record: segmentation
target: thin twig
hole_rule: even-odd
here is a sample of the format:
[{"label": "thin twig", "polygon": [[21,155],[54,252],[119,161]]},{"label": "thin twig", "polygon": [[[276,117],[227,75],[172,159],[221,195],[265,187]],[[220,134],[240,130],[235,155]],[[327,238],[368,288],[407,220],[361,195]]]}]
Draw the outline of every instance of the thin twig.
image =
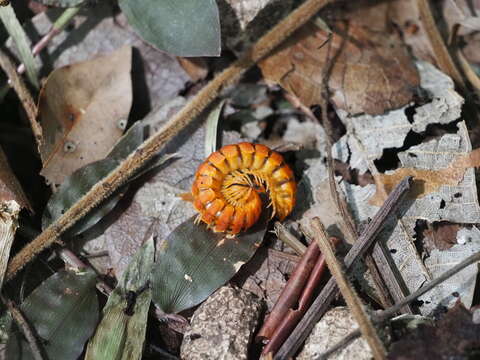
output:
[{"label": "thin twig", "polygon": [[15,69],[15,66],[8,56],[0,50],[0,66],[5,72],[10,81],[11,84],[18,96],[27,115],[35,139],[38,147],[41,145],[43,138],[41,125],[36,121],[37,111],[37,107],[28,89],[22,79],[17,73]]},{"label": "thin twig", "polygon": [[[372,321],[376,324],[380,324],[392,318],[402,308],[409,303],[410,303],[459,272],[469,266],[480,261],[480,252],[477,252],[445,272],[435,279],[434,279],[418,290],[410,295],[394,306],[376,315],[372,316]],[[361,336],[361,332],[357,330],[351,332],[340,341],[319,356],[318,359],[325,359],[335,352],[345,347],[357,338]]]},{"label": "thin twig", "polygon": [[358,295],[349,282],[343,271],[342,266],[336,258],[333,248],[329,241],[324,227],[317,216],[311,221],[312,226],[315,231],[315,239],[322,253],[325,257],[328,267],[348,307],[357,321],[360,330],[370,347],[374,358],[378,360],[386,358],[386,350],[364,308],[363,304]]},{"label": "thin twig", "polygon": [[[326,154],[329,185],[330,191],[330,195],[336,206],[340,214],[344,224],[345,234],[347,242],[352,244],[357,240],[358,234],[355,228],[355,223],[353,218],[348,210],[348,206],[345,199],[341,196],[341,192],[335,178],[332,145],[333,131],[332,126],[328,114],[328,102],[330,98],[330,92],[328,84],[336,60],[340,55],[346,43],[345,39],[335,54],[330,59],[330,52],[332,48],[330,40],[333,33],[329,32],[329,36],[325,43],[328,48],[326,52],[327,62],[327,66],[323,69],[322,80],[322,100],[320,104],[321,111],[322,123],[326,133],[326,143],[327,149]],[[386,286],[375,265],[375,261],[370,254],[366,254],[365,263],[369,270],[372,277],[374,286],[376,291],[379,295],[379,300],[384,308],[391,306],[390,295]]]},{"label": "thin twig", "polygon": [[[401,202],[411,187],[412,177],[406,177],[396,186],[359,238],[354,244],[344,259],[346,270],[350,270],[355,261],[363,255],[372,244],[382,229],[385,222],[390,218]],[[330,279],[315,300],[303,318],[275,356],[276,360],[285,360],[293,356],[297,351],[318,321],[324,314],[337,294],[338,290],[334,279]]]},{"label": "thin twig", "polygon": [[431,11],[429,0],[417,0],[417,5],[423,25],[428,36],[434,52],[435,57],[441,70],[452,78],[460,88],[465,89],[465,83],[461,74],[458,70],[449,52],[435,23],[435,20]]},{"label": "thin twig", "polygon": [[223,88],[236,82],[243,73],[264,57],[272,50],[319,11],[323,7],[335,0],[307,0],[265,35],[243,56],[218,75],[199,92],[184,108],[173,117],[151,137],[141,145],[123,161],[108,175],[94,186],[58,219],[47,228],[35,239],[21,250],[11,261],[8,268],[6,277],[7,281],[11,279],[27,264],[31,261],[43,250],[51,246],[60,235],[122,185],[165,146],[168,142],[197,117],[217,96]]},{"label": "thin twig", "polygon": [[[83,7],[77,7],[67,8],[60,16],[55,22],[47,33],[36,43],[32,49],[33,56],[38,55],[48,44],[54,37],[61,33],[61,32],[69,23],[79,11]],[[23,74],[25,71],[25,66],[23,63],[18,66],[17,71],[19,74]]]},{"label": "thin twig", "polygon": [[[389,292],[395,301],[398,302],[404,299],[409,293],[409,291],[402,276],[393,260],[384,243],[376,242],[373,247],[372,256],[379,270],[379,272],[384,279],[388,280],[388,284]],[[414,314],[413,308],[408,303],[402,310],[403,313]]]},{"label": "thin twig", "polygon": [[[410,292],[390,253],[386,250],[386,246],[385,242],[377,242],[373,247],[372,254],[372,258],[378,268],[380,274],[386,285],[393,300],[389,305],[384,307],[385,308],[391,307],[395,303],[397,303],[405,298]],[[367,159],[368,168],[375,179],[378,179],[379,172],[375,164],[371,159]],[[377,190],[381,195],[383,199],[387,199],[388,193],[382,181],[376,181]],[[352,139],[355,145],[361,153],[366,153],[366,150],[363,144],[354,133]],[[409,304],[402,310],[406,313],[414,314],[414,310]],[[403,220],[398,218],[399,227],[404,227]],[[413,242],[409,237],[407,246],[413,247]]]},{"label": "thin twig", "polygon": [[18,327],[22,332],[26,339],[30,347],[32,355],[35,360],[44,360],[41,348],[36,337],[29,324],[22,313],[11,300],[7,299],[2,295],[0,295],[0,298],[2,302],[7,308]]},{"label": "thin twig", "polygon": [[297,254],[301,256],[305,254],[307,247],[295,236],[281,223],[277,221],[274,225],[274,232],[278,239],[284,243],[292,248]]}]

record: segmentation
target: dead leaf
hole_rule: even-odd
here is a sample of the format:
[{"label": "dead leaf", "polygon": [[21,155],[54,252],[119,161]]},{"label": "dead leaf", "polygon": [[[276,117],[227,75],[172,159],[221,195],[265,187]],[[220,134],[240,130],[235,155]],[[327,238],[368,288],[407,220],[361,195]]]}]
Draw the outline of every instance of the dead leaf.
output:
[{"label": "dead leaf", "polygon": [[375,32],[357,24],[354,20],[349,23],[336,22],[332,28],[333,34],[330,40],[328,34],[311,23],[306,25],[270,56],[258,64],[265,78],[277,83],[296,96],[307,106],[322,103],[323,78],[328,66],[332,63],[328,84],[335,106],[352,114],[364,113],[373,114],[381,114],[388,110],[398,108],[411,101],[414,90],[419,84],[419,77],[411,58],[398,35],[393,32]]},{"label": "dead leaf", "polygon": [[457,234],[461,227],[459,224],[452,223],[448,222],[437,222],[430,225],[423,231],[423,235],[427,241],[433,245],[433,248],[440,250],[444,250],[448,249],[457,244]]},{"label": "dead leaf", "polygon": [[[456,185],[441,185],[438,190],[413,201],[406,201],[398,215],[394,217],[385,226],[378,240],[385,243],[392,261],[398,268],[410,292],[416,291],[422,285],[480,249],[480,234],[477,229],[474,236],[470,234],[469,241],[457,241],[457,244],[446,250],[433,249],[429,254],[425,254],[415,241],[417,220],[425,220],[430,222],[445,221],[468,224],[480,223],[480,210],[473,168],[462,169],[461,181]],[[401,165],[407,168],[414,166],[430,171],[447,167],[459,154],[463,154],[465,160],[470,158],[471,145],[464,122],[458,122],[459,131],[455,134],[446,134],[398,153]],[[422,304],[420,310],[422,314],[428,315],[442,307],[452,306],[456,299],[451,293],[458,292],[465,304],[471,305],[477,272],[476,266],[471,266],[421,297]],[[376,190],[374,184],[362,187],[344,182],[342,184],[349,205],[355,218],[359,222],[367,220],[374,215],[379,207],[368,205],[368,200]]]},{"label": "dead leaf", "polygon": [[480,347],[480,324],[473,322],[473,316],[471,312],[465,308],[463,304],[459,302],[433,326],[421,325],[408,336],[406,336],[392,345],[388,358],[392,360],[407,360],[422,359],[427,360],[450,359],[472,359],[478,357],[478,350]]},{"label": "dead leaf", "polygon": [[205,79],[209,72],[207,63],[205,59],[200,57],[192,58],[178,57],[177,59],[179,63],[194,83],[195,82]]},{"label": "dead leaf", "polygon": [[61,184],[65,178],[82,166],[105,157],[122,134],[126,127],[128,116],[132,102],[132,84],[130,75],[132,51],[131,46],[125,46],[107,56],[98,57],[91,60],[67,66],[57,69],[51,73],[40,93],[39,110],[39,118],[43,129],[45,142],[41,148],[41,154],[43,166],[41,173],[50,183]]},{"label": "dead leaf", "polygon": [[[416,99],[419,103],[376,116],[363,115],[356,117],[344,115],[345,111],[337,111],[348,131],[333,147],[334,156],[362,173],[369,171],[374,175],[379,173],[377,166],[395,167],[396,156],[399,168],[411,168],[430,173],[447,168],[459,156],[464,155],[462,162],[457,163],[462,170],[455,169],[449,174],[451,182],[458,185],[439,185],[438,190],[419,198],[407,200],[396,215],[391,218],[377,240],[385,244],[390,263],[396,266],[410,292],[414,292],[430,280],[479,249],[480,236],[469,236],[470,241],[459,241],[449,249],[425,251],[426,247],[416,238],[418,221],[436,222],[443,221],[466,224],[480,223],[480,210],[474,169],[465,167],[465,163],[476,160],[469,157],[472,148],[465,122],[460,120],[464,99],[454,90],[452,80],[429,64],[420,61],[417,65],[421,76],[421,85],[428,98]],[[455,300],[451,293],[458,292],[465,304],[471,305],[477,272],[476,267],[470,267],[455,277],[426,294],[420,300],[424,302],[419,307],[420,313],[428,315],[441,308],[451,306]],[[352,214],[358,226],[372,218],[379,208],[369,204],[368,200],[376,191],[375,185],[359,186],[342,180],[340,184]],[[432,133],[426,129],[436,123],[449,124],[450,132]],[[452,134],[453,121],[457,121],[457,131]],[[431,134],[437,136],[424,139],[420,144],[416,142]]]},{"label": "dead leaf", "polygon": [[404,41],[409,47],[412,53],[416,59],[428,62],[432,64],[436,65],[436,59],[429,39],[420,16],[416,0],[397,0],[393,1],[389,1],[388,18],[392,22],[402,31]]},{"label": "dead leaf", "polygon": [[[378,174],[374,176],[377,186],[377,191],[373,197],[369,201],[371,205],[381,206],[385,197],[385,191],[387,195],[405,176],[412,176],[414,180],[413,186],[409,194],[411,198],[419,199],[439,190],[441,186],[457,186],[463,178],[466,170],[470,168],[480,167],[480,148],[474,150],[469,153],[459,155],[452,160],[448,166],[437,170],[432,170],[412,168],[400,168],[389,174]],[[416,157],[415,152],[409,152],[412,156]],[[443,155],[439,151],[438,155]]]},{"label": "dead leaf", "polygon": [[358,169],[361,174],[369,169],[368,161],[381,160],[385,150],[390,149],[402,148],[408,135],[414,133],[421,134],[425,132],[430,124],[449,124],[461,117],[464,100],[454,89],[454,83],[449,77],[430,64],[419,61],[416,65],[420,75],[422,92],[429,95],[417,100],[417,104],[390,111],[386,114],[373,116],[367,114],[356,116],[348,115],[344,110],[338,110],[337,114],[347,128],[347,134],[336,143],[333,148],[334,157],[346,163],[350,163],[351,167]]}]

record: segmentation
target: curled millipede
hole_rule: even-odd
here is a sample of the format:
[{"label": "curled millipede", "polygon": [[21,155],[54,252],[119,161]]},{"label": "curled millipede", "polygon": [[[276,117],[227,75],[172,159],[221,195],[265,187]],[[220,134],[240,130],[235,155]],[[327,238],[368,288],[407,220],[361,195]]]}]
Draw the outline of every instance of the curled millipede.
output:
[{"label": "curled millipede", "polygon": [[201,164],[197,170],[191,192],[194,207],[199,213],[197,221],[202,221],[216,232],[225,232],[234,235],[249,228],[259,219],[262,209],[262,201],[259,194],[264,192],[268,195],[272,209],[272,217],[276,215],[282,221],[292,210],[295,204],[296,192],[296,184],[293,172],[285,162],[280,154],[263,145],[244,142],[239,144],[227,145],[213,153]]}]

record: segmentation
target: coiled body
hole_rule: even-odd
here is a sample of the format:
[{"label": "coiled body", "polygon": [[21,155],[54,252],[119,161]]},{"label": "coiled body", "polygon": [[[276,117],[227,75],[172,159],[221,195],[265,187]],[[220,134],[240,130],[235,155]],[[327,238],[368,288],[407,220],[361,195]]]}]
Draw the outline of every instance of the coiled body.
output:
[{"label": "coiled body", "polygon": [[248,229],[259,219],[262,209],[262,201],[259,194],[266,193],[270,200],[269,204],[272,208],[272,217],[276,215],[282,221],[293,209],[296,197],[296,185],[293,173],[289,166],[285,163],[282,156],[276,152],[263,145],[244,142],[237,144],[225,146],[210,155],[198,168],[192,188],[193,202],[194,206],[199,213],[198,221],[203,221],[216,232],[226,232],[233,235]]}]

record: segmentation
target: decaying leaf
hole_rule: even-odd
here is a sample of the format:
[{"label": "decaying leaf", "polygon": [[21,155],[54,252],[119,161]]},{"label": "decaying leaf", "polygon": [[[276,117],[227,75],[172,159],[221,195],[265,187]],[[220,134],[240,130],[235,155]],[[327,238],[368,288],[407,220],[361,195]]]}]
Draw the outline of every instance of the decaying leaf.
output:
[{"label": "decaying leaf", "polygon": [[180,65],[185,71],[189,75],[190,79],[194,82],[205,79],[208,74],[209,70],[208,69],[208,65],[204,58],[199,57],[197,58],[190,58],[178,57],[177,59]]},{"label": "decaying leaf", "polygon": [[415,64],[420,74],[422,91],[425,95],[423,99],[418,99],[419,103],[415,105],[410,104],[399,109],[391,111],[383,115],[374,116],[368,115],[350,116],[344,111],[336,111],[347,128],[347,134],[338,141],[333,148],[334,157],[338,159],[363,173],[369,168],[368,161],[378,160],[382,157],[384,150],[394,148],[402,148],[406,137],[410,132],[423,133],[430,124],[448,124],[460,118],[464,100],[454,89],[454,84],[452,80],[429,63],[419,62]]},{"label": "decaying leaf", "polygon": [[148,312],[151,301],[151,292],[148,282],[154,259],[155,246],[152,232],[146,240],[145,244],[140,248],[128,266],[115,289],[109,297],[106,305],[103,310],[103,318],[96,330],[94,337],[90,340],[85,357],[86,360],[105,359],[132,360],[141,358],[146,331]]},{"label": "decaying leaf", "polygon": [[128,116],[132,101],[132,84],[130,75],[131,63],[131,47],[125,46],[107,56],[98,57],[92,60],[67,66],[57,69],[51,73],[40,94],[39,109],[39,117],[44,135],[44,143],[40,150],[43,164],[42,174],[50,183],[61,184],[66,177],[70,175],[77,169],[89,163],[104,158],[126,128]]},{"label": "decaying leaf", "polygon": [[442,250],[446,250],[457,244],[457,234],[460,229],[462,229],[461,225],[444,221],[428,224],[428,227],[424,230],[422,235],[424,236],[425,242],[428,242],[428,248]]},{"label": "decaying leaf", "polygon": [[[463,228],[459,230],[452,246],[447,249],[434,249],[429,251],[424,262],[426,267],[430,272],[432,278],[436,278],[453,266],[480,250],[480,231],[475,225],[471,229]],[[437,308],[440,312],[446,308],[453,306],[459,299],[469,307],[472,303],[476,284],[478,269],[477,264],[473,264],[439,285],[434,290],[425,294],[418,299],[428,307],[430,303],[441,305]]]},{"label": "decaying leaf", "polygon": [[[408,194],[413,198],[422,198],[431,193],[438,192],[441,187],[457,187],[464,177],[465,171],[470,168],[480,167],[480,149],[475,149],[469,153],[456,156],[451,161],[446,167],[438,169],[437,165],[433,162],[445,162],[443,159],[433,158],[431,169],[413,168],[407,168],[403,167],[396,170],[390,174],[383,174],[373,175],[377,184],[377,191],[374,196],[370,199],[370,204],[379,206],[383,203],[385,191],[388,194],[405,176],[412,176],[414,180],[412,191]],[[441,149],[431,148],[433,149],[412,151],[407,152],[409,157],[418,158],[418,152],[431,151],[438,157],[452,157],[455,153],[448,153],[448,147],[446,153],[442,153]],[[462,193],[455,193],[453,197],[461,197]],[[447,135],[443,140],[450,141]],[[443,146],[440,142],[437,146]],[[445,143],[444,147],[450,145]],[[451,141],[456,141],[453,137]]]},{"label": "decaying leaf", "polygon": [[[305,26],[268,57],[259,64],[266,79],[277,83],[300,99],[307,106],[323,103],[323,85],[325,74],[329,76],[328,83],[334,104],[350,114],[381,114],[388,110],[399,108],[411,101],[415,89],[419,84],[419,77],[410,57],[398,35],[392,32],[375,32],[352,21],[347,24],[335,23],[332,37],[312,23]],[[332,66],[329,71],[330,61]]]},{"label": "decaying leaf", "polygon": [[434,326],[421,325],[408,336],[403,337],[401,340],[393,344],[388,358],[392,360],[406,360],[423,359],[427,360],[448,359],[472,359],[477,358],[480,347],[480,324],[474,322],[472,313],[461,303],[457,303],[454,308],[450,309]]},{"label": "decaying leaf", "polygon": [[[368,170],[379,179],[396,172],[391,171],[381,174],[377,171],[375,160],[381,165],[386,150],[393,152],[396,148],[399,161],[397,170],[405,175],[411,168],[419,174],[427,174],[418,193],[422,192],[426,185],[430,186],[430,192],[405,202],[398,214],[385,227],[379,238],[386,248],[385,253],[391,263],[396,265],[409,291],[415,291],[438,274],[437,269],[445,270],[479,249],[476,241],[459,243],[443,251],[436,249],[429,253],[423,253],[424,246],[416,240],[416,229],[418,219],[432,223],[442,221],[466,224],[474,224],[480,222],[480,211],[473,168],[468,165],[476,162],[476,151],[470,155],[472,149],[465,123],[461,121],[457,123],[457,130],[426,140],[418,145],[411,144],[407,134],[423,134],[431,124],[450,124],[460,118],[464,100],[455,92],[452,80],[429,64],[420,62],[417,66],[421,77],[421,84],[425,95],[412,105],[377,116],[349,116],[343,111],[338,112],[347,129],[347,133],[333,146],[334,156],[362,174]],[[471,282],[478,272],[472,267],[463,272],[454,280],[445,282],[443,287],[438,287],[421,298],[423,303],[419,310],[428,316],[440,306],[451,306],[454,300],[451,294],[457,292],[468,307],[475,284]],[[378,206],[372,206],[368,201],[376,189],[375,185],[360,186],[343,181],[341,186],[353,216],[359,225],[367,221],[378,211]],[[445,170],[447,177],[438,176],[437,170],[445,169],[452,165],[451,169]],[[428,184],[424,182],[432,178],[437,182]]]},{"label": "decaying leaf", "polygon": [[[430,222],[447,221],[468,224],[478,223],[480,219],[480,209],[477,197],[477,191],[473,168],[468,168],[457,185],[441,185],[438,190],[423,197],[406,201],[399,213],[398,220],[394,218],[386,225],[379,240],[385,243],[392,261],[396,264],[410,292],[417,290],[424,283],[462,260],[480,248],[480,243],[474,239],[468,242],[459,243],[448,249],[441,251],[436,249],[423,261],[423,254],[419,253],[415,243],[415,228],[418,219]],[[465,124],[460,121],[458,133],[454,134],[446,134],[439,138],[414,146],[398,154],[402,167],[411,167],[435,170],[448,166],[454,158],[462,154],[470,154],[471,146]],[[456,277],[445,282],[420,298],[423,302],[420,311],[427,316],[439,306],[451,306],[454,299],[451,294],[457,292],[468,307],[474,287],[472,280],[476,277],[477,271],[475,267],[470,267]],[[346,197],[353,214],[359,222],[366,221],[374,215],[379,207],[369,205],[368,200],[375,191],[375,184],[363,187],[343,182]]]},{"label": "decaying leaf", "polygon": [[[82,271],[78,272],[60,271],[48,278],[29,295],[21,305],[21,311],[32,326],[38,338],[42,340],[42,346],[49,359],[75,360],[81,355],[86,341],[93,333],[98,321],[99,306],[95,288],[96,274],[92,271]],[[7,346],[7,358],[13,360],[25,360],[33,358],[28,344],[19,331],[13,326]]]}]

